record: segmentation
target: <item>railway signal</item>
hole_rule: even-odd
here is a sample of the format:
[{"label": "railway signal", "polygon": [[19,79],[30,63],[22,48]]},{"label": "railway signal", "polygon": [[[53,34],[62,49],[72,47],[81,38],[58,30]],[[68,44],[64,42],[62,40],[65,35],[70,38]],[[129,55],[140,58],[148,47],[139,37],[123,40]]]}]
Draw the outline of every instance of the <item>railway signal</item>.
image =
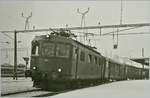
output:
[{"label": "railway signal", "polygon": [[26,70],[27,72],[27,67],[29,59],[29,57],[23,57],[23,58],[26,63]]}]

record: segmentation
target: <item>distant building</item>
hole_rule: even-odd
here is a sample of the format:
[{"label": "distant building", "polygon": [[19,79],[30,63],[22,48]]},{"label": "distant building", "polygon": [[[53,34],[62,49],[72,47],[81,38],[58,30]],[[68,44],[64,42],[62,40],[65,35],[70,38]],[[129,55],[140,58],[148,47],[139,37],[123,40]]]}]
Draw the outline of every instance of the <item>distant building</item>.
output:
[{"label": "distant building", "polygon": [[[0,58],[1,62],[0,60],[0,65],[4,64],[5,63],[12,64],[10,65],[14,64],[14,48],[0,48],[0,56],[1,54]],[[18,64],[22,63],[26,63],[25,62],[23,59],[23,57],[28,57],[31,55],[29,54],[30,52],[29,53],[30,49],[24,48],[17,48],[17,62]]]},{"label": "distant building", "polygon": [[141,64],[149,66],[149,58],[132,58],[131,60],[135,61],[136,62],[141,63]]},{"label": "distant building", "polygon": [[[14,67],[14,66],[7,63],[5,63],[1,65],[1,77],[13,77]],[[23,64],[19,64],[17,67],[17,72],[18,76],[24,76],[25,70],[25,65]]]}]

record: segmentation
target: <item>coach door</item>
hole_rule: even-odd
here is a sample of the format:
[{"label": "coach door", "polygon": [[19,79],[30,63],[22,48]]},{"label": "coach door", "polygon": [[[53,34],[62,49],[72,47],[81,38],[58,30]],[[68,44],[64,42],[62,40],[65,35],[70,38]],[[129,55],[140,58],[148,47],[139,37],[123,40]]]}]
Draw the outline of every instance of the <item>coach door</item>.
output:
[{"label": "coach door", "polygon": [[105,77],[105,69],[106,59],[102,58],[102,79],[106,78]]},{"label": "coach door", "polygon": [[74,68],[73,69],[75,70],[72,70],[76,73],[74,73],[75,75],[75,79],[79,78],[78,77],[78,55],[79,51],[78,47],[75,47],[74,45],[73,50],[73,64]]},{"label": "coach door", "polygon": [[109,60],[106,59],[105,71],[105,75],[104,75],[107,80],[109,77]]},{"label": "coach door", "polygon": [[101,57],[99,60],[99,64],[100,68],[99,66],[100,70],[100,78],[103,79],[104,79],[104,73],[105,75],[104,71],[105,73],[105,67],[104,69],[105,65],[105,59]]}]

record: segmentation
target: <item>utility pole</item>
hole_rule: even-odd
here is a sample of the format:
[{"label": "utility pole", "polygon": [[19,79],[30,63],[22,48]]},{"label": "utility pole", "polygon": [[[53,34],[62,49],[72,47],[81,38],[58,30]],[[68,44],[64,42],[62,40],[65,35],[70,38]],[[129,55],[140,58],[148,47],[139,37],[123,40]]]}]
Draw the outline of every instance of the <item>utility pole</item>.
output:
[{"label": "utility pole", "polygon": [[[142,64],[143,70],[141,75],[143,75],[140,77],[144,78],[143,74],[144,75],[145,74],[144,71],[144,64]],[[142,48],[142,56],[144,60],[144,48]]]},{"label": "utility pole", "polygon": [[[88,8],[88,10],[84,12],[80,12],[78,7],[77,12],[82,15],[81,22],[81,27],[85,27],[85,16],[89,11],[90,8]],[[80,42],[81,40],[81,33],[80,35]],[[86,38],[87,40],[87,36],[86,34]],[[83,33],[85,33],[84,31]]]},{"label": "utility pole", "polygon": [[27,30],[28,29],[29,31],[29,20],[32,16],[32,12],[31,12],[30,16],[25,17],[23,14],[23,11],[22,13],[22,17],[25,18],[25,30]]},{"label": "utility pole", "polygon": [[121,0],[121,4],[120,15],[120,26],[122,24],[122,20],[123,8],[123,0]]},{"label": "utility pole", "polygon": [[15,29],[14,34],[14,70],[13,75],[14,73],[13,79],[15,80],[16,79],[17,81],[17,31]]},{"label": "utility pole", "polygon": [[[120,25],[122,25],[122,18],[123,14],[122,16],[123,12],[123,0],[121,0],[120,15]],[[117,49],[118,47],[119,35],[118,37],[119,29],[118,27],[117,30],[117,42],[118,43],[114,44],[114,49]]]}]

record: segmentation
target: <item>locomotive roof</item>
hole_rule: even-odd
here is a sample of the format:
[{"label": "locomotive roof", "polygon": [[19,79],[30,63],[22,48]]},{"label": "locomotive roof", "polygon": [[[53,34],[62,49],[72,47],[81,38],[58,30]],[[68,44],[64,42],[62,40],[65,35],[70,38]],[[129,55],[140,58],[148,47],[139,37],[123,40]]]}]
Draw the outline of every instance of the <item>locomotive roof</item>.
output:
[{"label": "locomotive roof", "polygon": [[112,56],[114,57],[106,57],[107,59],[116,63],[120,64],[124,64],[130,66],[137,67],[138,68],[142,68],[142,64],[135,62],[129,59],[117,56]]},{"label": "locomotive roof", "polygon": [[67,37],[58,36],[54,35],[50,35],[48,39],[48,37],[45,36],[47,35],[43,35],[39,36],[36,36],[33,41],[40,41],[51,40],[56,41],[60,42],[58,41],[63,42],[61,41],[68,43],[75,43],[80,45],[100,55],[102,54],[100,53],[99,52],[95,50],[91,47],[87,45],[83,44],[80,42],[71,38]]},{"label": "locomotive roof", "polygon": [[73,40],[75,43],[80,44],[80,45],[85,47],[89,49],[89,50],[93,50],[92,51],[97,53],[97,54],[101,55],[101,53],[95,50],[94,49],[93,47],[86,45],[83,44],[78,41],[74,40]]}]

